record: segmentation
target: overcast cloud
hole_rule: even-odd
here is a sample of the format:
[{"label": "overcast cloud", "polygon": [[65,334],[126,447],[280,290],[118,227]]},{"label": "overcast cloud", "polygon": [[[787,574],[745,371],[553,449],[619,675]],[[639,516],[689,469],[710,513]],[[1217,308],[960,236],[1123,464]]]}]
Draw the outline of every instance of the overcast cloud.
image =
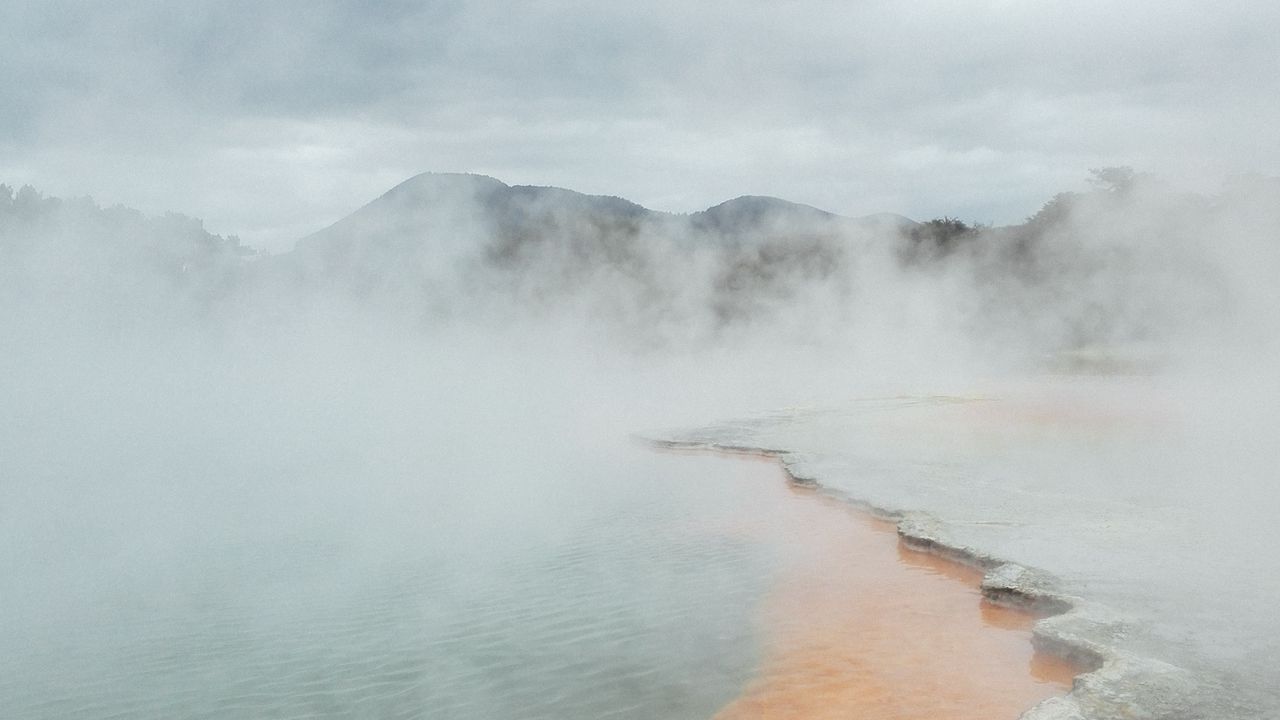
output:
[{"label": "overcast cloud", "polygon": [[1274,74],[1280,66],[1280,6],[1272,2],[857,2],[473,2],[8,2],[0,3],[0,183],[33,184],[45,192],[203,217],[211,230],[276,250],[346,214],[396,183],[420,171],[474,171],[515,183],[559,185],[586,192],[623,196],[655,209],[687,213],[741,194],[772,194],[852,216],[890,210],[921,218],[947,213],[978,222],[1019,222],[1055,192],[1080,187],[1089,167],[1124,164],[1160,173],[1193,187],[1212,188],[1231,173],[1280,174],[1280,99]]}]

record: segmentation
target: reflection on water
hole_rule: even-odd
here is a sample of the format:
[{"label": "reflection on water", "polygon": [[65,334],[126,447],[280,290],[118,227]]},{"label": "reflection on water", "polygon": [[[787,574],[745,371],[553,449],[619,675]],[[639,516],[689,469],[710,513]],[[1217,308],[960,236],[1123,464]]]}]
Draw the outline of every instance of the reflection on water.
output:
[{"label": "reflection on water", "polygon": [[303,481],[260,478],[208,491],[208,480],[138,480],[77,500],[76,521],[59,526],[52,516],[73,513],[63,487],[32,492],[27,525],[29,546],[48,545],[40,562],[9,562],[5,615],[0,621],[0,716],[17,718],[684,718],[825,717],[871,702],[879,717],[918,717],[883,712],[918,694],[938,716],[959,717],[959,706],[985,717],[1010,717],[1063,684],[1051,667],[1037,680],[1026,672],[1031,659],[1026,619],[979,605],[971,582],[927,558],[895,555],[894,536],[838,507],[787,489],[776,463],[610,447],[522,486],[510,479],[460,483],[456,474],[404,482],[333,471],[320,493]]}]

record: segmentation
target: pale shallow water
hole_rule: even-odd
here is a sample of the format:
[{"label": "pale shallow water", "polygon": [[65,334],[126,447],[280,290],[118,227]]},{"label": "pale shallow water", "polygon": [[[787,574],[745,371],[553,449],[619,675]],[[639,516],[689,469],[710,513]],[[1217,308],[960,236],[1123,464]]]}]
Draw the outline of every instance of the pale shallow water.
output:
[{"label": "pale shallow water", "polygon": [[[100,532],[83,525],[93,507],[76,507],[78,543],[54,539],[60,528],[45,526],[55,547],[33,565],[9,556],[0,679],[0,716],[8,718],[127,717],[706,718],[736,695],[755,670],[756,655],[751,618],[776,560],[764,540],[731,531],[731,519],[754,499],[743,482],[778,483],[777,469],[717,459],[666,456],[631,447],[612,449],[547,493],[562,493],[558,509],[529,514],[527,498],[513,497],[498,483],[469,491],[468,503],[436,504],[429,492],[407,492],[376,481],[337,491],[293,511],[265,506],[279,488],[238,489],[239,499],[207,503],[195,525],[212,524],[209,513],[239,526],[240,533],[177,533],[183,522],[170,516],[148,529],[157,499],[137,504],[132,518],[100,518]],[[31,514],[49,512],[67,501],[51,489],[28,494]],[[348,522],[353,515],[374,521],[367,531]],[[102,511],[130,513],[128,504],[112,503]],[[482,518],[457,511],[487,505]],[[145,539],[149,531],[164,535],[162,543]]]},{"label": "pale shallow water", "polygon": [[[793,670],[824,677],[821,710],[860,700],[868,683],[893,689],[876,702],[946,686],[938,701],[1016,715],[1036,699],[1065,690],[1062,679],[1035,672],[1026,622],[995,621],[981,609],[974,583],[941,576],[937,568],[898,556],[892,531],[861,529],[850,510],[788,488],[776,462],[657,451],[619,442],[517,443],[498,450],[460,434],[331,434],[342,441],[302,444],[294,454],[277,442],[225,444],[158,427],[136,446],[106,425],[84,431],[81,452],[66,453],[37,428],[0,461],[11,482],[2,488],[0,543],[0,718],[703,718],[785,700],[801,684],[775,682]],[[897,641],[912,636],[962,649],[990,634],[1006,652],[974,698],[953,692],[978,680],[962,658],[936,677],[916,677],[922,645]],[[924,611],[941,623],[897,626],[892,614],[907,594],[926,595],[949,612]],[[846,638],[796,665],[797,638]],[[862,647],[864,619],[873,617],[883,643]],[[840,679],[855,662],[861,686]],[[889,572],[907,573],[889,585],[880,582]],[[952,638],[939,625],[965,629]],[[913,646],[917,655],[886,656]]]}]

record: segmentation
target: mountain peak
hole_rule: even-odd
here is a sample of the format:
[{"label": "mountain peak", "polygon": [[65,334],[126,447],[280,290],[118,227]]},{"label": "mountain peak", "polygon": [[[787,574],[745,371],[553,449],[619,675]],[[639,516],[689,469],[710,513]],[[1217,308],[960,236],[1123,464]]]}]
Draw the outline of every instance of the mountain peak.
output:
[{"label": "mountain peak", "polygon": [[470,173],[453,173],[423,172],[400,183],[387,192],[383,197],[407,194],[433,194],[453,190],[471,191],[484,190],[496,190],[509,187],[500,180],[486,175]]},{"label": "mountain peak", "polygon": [[841,217],[808,205],[791,202],[776,197],[747,195],[729,200],[690,216],[690,220],[696,228],[735,233],[745,230],[783,225],[794,226],[808,226],[838,221]]},{"label": "mountain peak", "polygon": [[809,212],[831,216],[833,214],[808,205],[797,203],[772,196],[752,195],[744,195],[725,201],[702,212],[712,213],[719,212],[737,212],[748,211],[757,212],[780,211],[778,210]]}]

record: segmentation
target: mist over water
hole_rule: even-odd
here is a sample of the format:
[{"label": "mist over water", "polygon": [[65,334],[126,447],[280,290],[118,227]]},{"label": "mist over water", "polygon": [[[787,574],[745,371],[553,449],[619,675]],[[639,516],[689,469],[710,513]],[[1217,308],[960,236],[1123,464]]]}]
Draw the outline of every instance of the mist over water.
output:
[{"label": "mist over water", "polygon": [[[635,431],[700,424],[762,410],[860,398],[959,391],[976,383],[1075,371],[1151,377],[1179,430],[1083,464],[1088,486],[1120,467],[1135,491],[1200,504],[1227,524],[1246,516],[1269,542],[1263,508],[1274,502],[1279,252],[1276,181],[1253,179],[1200,198],[1140,177],[1051,202],[1025,225],[944,232],[899,218],[851,220],[766,198],[743,198],[689,217],[654,213],[626,202],[469,176],[420,176],[280,256],[260,256],[179,216],[156,218],[4,188],[0,229],[0,646],[4,646],[0,716],[225,716],[269,710],[282,716],[529,717],[708,717],[750,678],[755,660],[748,615],[773,559],[758,547],[689,529],[734,507],[734,485],[688,458],[657,457],[627,443]],[[1173,562],[1159,573],[1172,586],[1183,571]],[[1229,497],[1239,489],[1252,503],[1236,509]],[[1040,471],[1063,457],[1026,462]]]},{"label": "mist over water", "polygon": [[5,403],[3,573],[4,714],[15,717],[130,716],[223,717],[247,712],[299,716],[471,717],[710,716],[749,675],[753,655],[747,614],[768,562],[756,547],[694,532],[701,518],[723,512],[734,487],[689,459],[662,458],[629,444],[619,424],[594,425],[591,418],[617,415],[626,395],[585,387],[568,360],[555,374],[500,343],[451,339],[445,351],[416,339],[373,346],[363,341],[287,347],[265,341],[255,349],[121,347],[34,368],[7,363]]}]

